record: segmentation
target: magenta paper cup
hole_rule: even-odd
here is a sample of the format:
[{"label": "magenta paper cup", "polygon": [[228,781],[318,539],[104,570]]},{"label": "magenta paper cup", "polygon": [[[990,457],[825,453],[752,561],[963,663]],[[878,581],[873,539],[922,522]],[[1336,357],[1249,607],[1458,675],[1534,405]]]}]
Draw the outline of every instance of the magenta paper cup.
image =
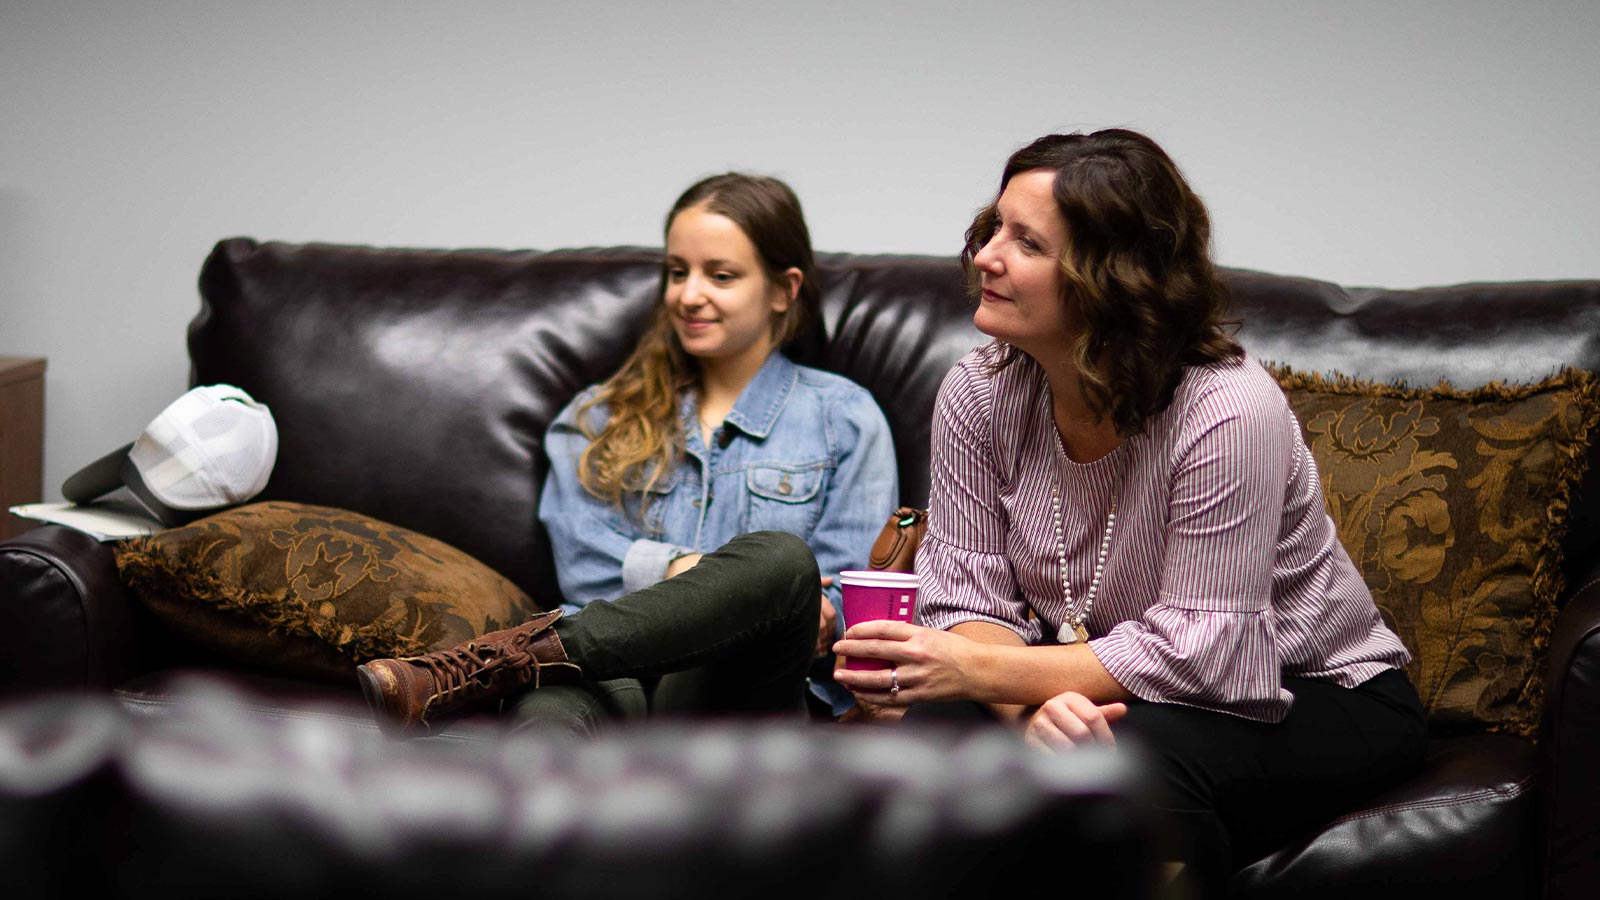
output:
[{"label": "magenta paper cup", "polygon": [[[858,570],[839,572],[843,603],[843,611],[846,628],[861,622],[886,619],[911,623],[913,619],[919,579],[916,574],[873,570]],[[844,668],[852,670],[874,670],[889,667],[888,662],[882,659],[849,657]]]}]

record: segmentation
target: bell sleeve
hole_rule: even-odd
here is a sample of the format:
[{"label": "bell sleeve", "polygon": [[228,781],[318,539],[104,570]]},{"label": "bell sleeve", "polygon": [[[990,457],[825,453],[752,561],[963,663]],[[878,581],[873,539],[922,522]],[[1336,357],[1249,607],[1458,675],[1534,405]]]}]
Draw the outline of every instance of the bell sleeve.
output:
[{"label": "bell sleeve", "polygon": [[1144,700],[1188,705],[1265,721],[1281,721],[1293,700],[1281,684],[1281,663],[1272,614],[1273,570],[1286,504],[1286,492],[1297,465],[1308,464],[1295,454],[1295,422],[1280,391],[1273,390],[1203,391],[1186,411],[1173,451],[1170,497],[1157,597],[1140,618],[1123,621],[1089,644],[1103,666],[1128,691]]}]

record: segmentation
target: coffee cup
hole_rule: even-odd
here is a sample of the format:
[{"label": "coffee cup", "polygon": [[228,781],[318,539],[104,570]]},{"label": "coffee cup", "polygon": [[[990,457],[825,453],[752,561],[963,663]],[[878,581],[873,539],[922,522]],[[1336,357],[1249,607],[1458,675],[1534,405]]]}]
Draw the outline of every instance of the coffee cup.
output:
[{"label": "coffee cup", "polygon": [[[874,620],[891,620],[911,623],[914,617],[919,578],[913,573],[872,570],[853,570],[839,573],[843,604],[843,612],[846,628],[862,622]],[[846,658],[844,668],[854,670],[871,670],[887,668],[890,664],[881,658]]]}]

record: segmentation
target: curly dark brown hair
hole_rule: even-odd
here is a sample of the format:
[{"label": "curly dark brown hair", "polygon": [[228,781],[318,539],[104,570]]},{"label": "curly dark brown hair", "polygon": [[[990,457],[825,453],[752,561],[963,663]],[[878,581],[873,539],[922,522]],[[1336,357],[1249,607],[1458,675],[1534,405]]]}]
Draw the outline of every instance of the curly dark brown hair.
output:
[{"label": "curly dark brown hair", "polygon": [[[997,200],[1015,174],[1038,170],[1055,172],[1053,195],[1069,238],[1059,260],[1065,283],[1063,302],[1074,303],[1085,327],[1071,345],[1061,348],[1079,368],[1084,399],[1099,418],[1110,417],[1122,435],[1141,433],[1147,420],[1167,407],[1186,367],[1240,359],[1244,352],[1231,335],[1234,323],[1226,318],[1230,299],[1210,257],[1210,222],[1205,208],[1168,155],[1149,137],[1127,129],[1108,129],[1086,134],[1050,134],[1034,141],[1008,158],[995,200],[980,211],[968,230],[961,260],[975,293],[982,279],[973,259],[998,229]],[[1016,347],[1005,346],[996,360],[999,369],[1024,356]]]}]

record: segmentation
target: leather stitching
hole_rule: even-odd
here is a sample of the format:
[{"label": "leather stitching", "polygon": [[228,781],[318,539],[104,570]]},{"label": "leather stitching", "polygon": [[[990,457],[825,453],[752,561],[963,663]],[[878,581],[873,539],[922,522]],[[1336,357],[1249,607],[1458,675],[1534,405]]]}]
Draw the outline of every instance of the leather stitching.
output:
[{"label": "leather stitching", "polygon": [[1528,793],[1536,779],[1531,776],[1520,780],[1508,788],[1492,788],[1479,790],[1469,794],[1432,801],[1388,804],[1384,806],[1347,814],[1333,820],[1330,826],[1349,821],[1353,821],[1405,811],[1449,808],[1473,804],[1486,799],[1513,800]]},{"label": "leather stitching", "polygon": [[1600,584],[1600,576],[1590,580],[1571,592],[1569,592],[1570,596],[1576,596]]}]

